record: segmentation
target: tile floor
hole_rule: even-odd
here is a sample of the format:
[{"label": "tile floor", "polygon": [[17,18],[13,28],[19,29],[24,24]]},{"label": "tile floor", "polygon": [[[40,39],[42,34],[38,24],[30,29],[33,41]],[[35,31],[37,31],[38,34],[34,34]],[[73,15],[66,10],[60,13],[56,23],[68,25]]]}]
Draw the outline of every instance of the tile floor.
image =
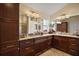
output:
[{"label": "tile floor", "polygon": [[71,56],[71,55],[61,51],[53,48],[50,49],[40,55],[41,56]]}]

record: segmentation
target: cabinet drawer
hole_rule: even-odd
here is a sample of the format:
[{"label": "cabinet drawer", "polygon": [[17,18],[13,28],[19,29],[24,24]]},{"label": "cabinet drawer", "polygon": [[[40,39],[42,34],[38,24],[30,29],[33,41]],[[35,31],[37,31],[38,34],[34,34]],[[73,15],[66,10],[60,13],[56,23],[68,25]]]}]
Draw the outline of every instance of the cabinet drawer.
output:
[{"label": "cabinet drawer", "polygon": [[[19,54],[19,52],[18,47],[13,47],[11,48],[7,48],[9,49],[2,48],[1,51],[1,55],[4,56],[18,56]],[[2,51],[2,49],[3,49],[3,50]]]},{"label": "cabinet drawer", "polygon": [[20,46],[21,48],[24,47],[32,46],[33,44],[33,40],[31,38],[30,40],[26,40],[20,41]]},{"label": "cabinet drawer", "polygon": [[70,44],[77,44],[77,40],[75,39],[69,39]]},{"label": "cabinet drawer", "polygon": [[74,49],[70,49],[69,52],[70,54],[74,55],[78,55],[78,52],[75,50]]},{"label": "cabinet drawer", "polygon": [[14,56],[19,55],[19,50],[18,43],[14,42],[11,42],[7,43],[1,44],[0,49],[1,47],[1,52],[0,50],[1,54],[2,55],[4,55],[9,56],[7,55],[11,56],[9,55]]},{"label": "cabinet drawer", "polygon": [[20,55],[27,56],[29,55],[30,56],[34,54],[34,50],[33,47],[29,46],[31,47],[20,48]]},{"label": "cabinet drawer", "polygon": [[11,48],[12,47],[20,45],[19,44],[19,42],[17,41],[11,41],[9,42],[4,42],[0,44],[0,47],[3,48]]},{"label": "cabinet drawer", "polygon": [[50,40],[54,37],[50,36],[47,36],[49,37],[46,39]]},{"label": "cabinet drawer", "polygon": [[76,44],[72,44],[68,47],[71,49],[73,49],[77,50],[78,48]]},{"label": "cabinet drawer", "polygon": [[54,36],[54,39],[59,39],[61,37],[57,36]]},{"label": "cabinet drawer", "polygon": [[46,37],[36,38],[35,41],[35,43],[39,43],[52,39],[52,37],[48,36]]},{"label": "cabinet drawer", "polygon": [[40,43],[46,40],[45,38],[36,38],[35,40],[35,44]]}]

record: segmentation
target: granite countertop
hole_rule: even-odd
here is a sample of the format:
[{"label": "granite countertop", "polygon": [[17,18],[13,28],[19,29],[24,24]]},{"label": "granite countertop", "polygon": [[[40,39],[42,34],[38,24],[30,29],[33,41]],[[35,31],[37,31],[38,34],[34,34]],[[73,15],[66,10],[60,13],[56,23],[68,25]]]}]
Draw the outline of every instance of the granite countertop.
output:
[{"label": "granite countertop", "polygon": [[25,38],[21,38],[18,40],[25,40],[35,38],[41,37],[50,36],[54,34],[44,34],[42,35],[38,35],[30,36],[26,36]]},{"label": "granite countertop", "polygon": [[79,36],[68,34],[55,34],[53,35],[61,36],[70,37],[75,38],[79,38]]},{"label": "granite countertop", "polygon": [[25,40],[29,39],[42,37],[55,35],[58,36],[63,36],[67,37],[78,38],[79,40],[79,36],[68,34],[64,34],[52,33],[54,34],[49,34],[37,35],[31,36],[27,36],[23,38],[18,39],[21,40]]}]

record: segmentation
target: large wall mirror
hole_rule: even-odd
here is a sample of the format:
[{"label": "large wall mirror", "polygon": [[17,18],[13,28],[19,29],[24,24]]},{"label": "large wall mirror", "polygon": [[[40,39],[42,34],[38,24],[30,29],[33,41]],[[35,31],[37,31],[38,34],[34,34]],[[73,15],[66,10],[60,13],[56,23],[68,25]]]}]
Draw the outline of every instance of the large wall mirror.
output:
[{"label": "large wall mirror", "polygon": [[22,14],[21,16],[20,14],[19,23],[19,34],[21,38],[31,34],[34,34],[38,32],[38,31],[42,31],[42,20],[40,18],[36,18],[31,16],[27,16],[26,14]]}]

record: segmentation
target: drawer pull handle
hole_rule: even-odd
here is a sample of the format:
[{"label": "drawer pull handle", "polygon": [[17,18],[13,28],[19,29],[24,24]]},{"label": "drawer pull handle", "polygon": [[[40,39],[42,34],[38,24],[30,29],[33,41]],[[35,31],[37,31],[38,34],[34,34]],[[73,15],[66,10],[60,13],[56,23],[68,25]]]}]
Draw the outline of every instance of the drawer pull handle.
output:
[{"label": "drawer pull handle", "polygon": [[70,45],[75,45],[76,47],[76,44],[72,44]]},{"label": "drawer pull handle", "polygon": [[6,46],[6,48],[10,48],[16,46],[14,45],[9,45],[11,46]]},{"label": "drawer pull handle", "polygon": [[30,48],[25,48],[26,50]]},{"label": "drawer pull handle", "polygon": [[29,44],[31,42],[26,42],[26,44]]}]

